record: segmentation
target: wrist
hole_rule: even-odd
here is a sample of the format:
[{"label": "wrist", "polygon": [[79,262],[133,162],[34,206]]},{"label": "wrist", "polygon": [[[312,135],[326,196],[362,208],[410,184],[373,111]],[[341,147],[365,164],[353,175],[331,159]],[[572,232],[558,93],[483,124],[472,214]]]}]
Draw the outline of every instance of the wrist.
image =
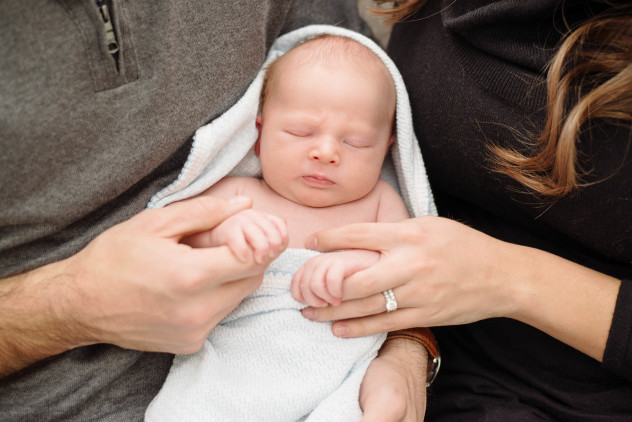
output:
[{"label": "wrist", "polygon": [[435,380],[440,368],[441,362],[441,358],[439,346],[434,335],[430,329],[420,327],[396,331],[388,333],[387,338],[387,344],[395,341],[404,342],[410,347],[416,347],[416,355],[420,357],[419,366],[425,369],[426,377],[426,387],[429,387]]},{"label": "wrist", "polygon": [[423,346],[416,342],[403,338],[392,338],[385,342],[381,348],[378,357],[379,359],[389,363],[389,367],[393,368],[406,383],[409,391],[414,391],[425,397],[426,393],[428,360],[427,350]]},{"label": "wrist", "polygon": [[533,255],[537,250],[524,246],[510,243],[502,242],[502,246],[494,251],[495,258],[492,264],[493,268],[494,280],[491,284],[492,288],[489,293],[490,303],[495,303],[495,309],[486,317],[499,317],[520,320],[530,297],[533,293],[533,282],[539,278],[538,274],[540,270]]},{"label": "wrist", "polygon": [[542,300],[546,300],[548,295],[554,292],[544,293],[542,289],[547,290],[547,283],[551,276],[559,281],[563,275],[558,273],[558,266],[562,259],[549,253],[530,247],[510,243],[507,252],[511,254],[505,261],[510,264],[509,268],[513,273],[505,284],[504,294],[501,300],[505,301],[505,309],[500,316],[514,319],[532,325],[533,315],[543,311],[538,307]]},{"label": "wrist", "polygon": [[27,273],[3,279],[0,284],[0,318],[3,328],[0,332],[0,376],[4,376],[21,369],[40,360],[59,354],[88,343],[78,335],[83,331],[78,325],[78,316],[74,309],[69,309],[63,294],[71,280],[69,275],[63,272],[67,262],[61,261],[31,271]]},{"label": "wrist", "polygon": [[102,342],[103,336],[96,335],[96,330],[89,327],[86,322],[91,320],[90,312],[98,311],[94,305],[94,301],[87,292],[86,286],[95,285],[95,279],[88,272],[80,269],[80,265],[75,265],[74,261],[78,259],[76,255],[58,263],[57,273],[51,281],[52,287],[51,298],[51,307],[53,314],[51,321],[57,329],[63,347],[68,350],[78,347]]}]

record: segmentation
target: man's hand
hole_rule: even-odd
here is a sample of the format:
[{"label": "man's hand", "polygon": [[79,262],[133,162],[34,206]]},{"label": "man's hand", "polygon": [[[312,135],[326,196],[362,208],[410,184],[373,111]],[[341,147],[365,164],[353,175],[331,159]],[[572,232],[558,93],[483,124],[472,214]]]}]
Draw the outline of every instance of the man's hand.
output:
[{"label": "man's hand", "polygon": [[426,404],[426,378],[428,357],[426,349],[418,343],[405,339],[392,339],[385,342],[378,356],[370,365],[361,384],[360,395],[360,404],[364,414],[361,422],[418,422],[424,419]]},{"label": "man's hand", "polygon": [[68,259],[0,281],[0,375],[6,375],[37,361],[79,346],[98,343],[109,343],[136,350],[178,353],[196,352],[217,323],[260,285],[264,268],[277,256],[268,256],[261,264],[251,260],[242,263],[226,246],[211,248],[193,248],[180,242],[184,237],[211,229],[231,215],[251,206],[251,199],[241,197],[231,200],[199,196],[161,209],[145,210],[129,220],[111,228],[100,235],[81,251]]}]

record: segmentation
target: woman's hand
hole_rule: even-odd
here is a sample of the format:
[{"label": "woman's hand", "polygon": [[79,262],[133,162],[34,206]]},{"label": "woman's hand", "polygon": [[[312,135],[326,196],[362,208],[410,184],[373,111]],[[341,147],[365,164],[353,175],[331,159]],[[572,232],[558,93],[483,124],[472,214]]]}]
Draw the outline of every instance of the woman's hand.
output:
[{"label": "woman's hand", "polygon": [[[322,308],[305,308],[302,313],[309,319],[320,321],[340,320],[333,324],[333,334],[343,337],[353,337],[419,326],[425,327],[464,324],[495,317],[513,318],[539,329],[598,360],[602,359],[620,284],[619,280],[543,251],[500,241],[455,221],[438,217],[425,216],[396,223],[367,223],[350,225],[316,233],[307,240],[306,246],[322,251],[351,248],[375,250],[382,254],[378,263],[345,279],[341,305]],[[398,310],[386,314],[383,290],[392,289],[398,303]]]},{"label": "woman's hand", "polygon": [[[317,233],[311,240],[317,243],[306,244],[322,251],[335,249],[356,248],[376,250],[382,254],[378,263],[345,279],[343,286],[343,303],[337,307],[309,308],[303,312],[306,317],[317,320],[346,320],[333,325],[336,335],[352,337],[418,326],[430,326],[462,324],[490,317],[513,314],[513,277],[509,260],[517,258],[507,252],[516,246],[499,241],[454,221],[436,217],[422,217],[395,223],[356,224]],[[395,312],[385,313],[385,300],[382,292],[392,288],[399,307]]]},{"label": "woman's hand", "polygon": [[361,384],[360,395],[360,404],[364,414],[362,422],[417,422],[423,420],[426,406],[426,392],[427,352],[425,348],[418,343],[404,339],[391,339],[384,343],[377,358],[370,365]]},{"label": "woman's hand", "polygon": [[239,261],[227,246],[211,248],[193,248],[180,242],[185,236],[211,229],[231,215],[251,206],[252,201],[246,197],[236,201],[207,197],[199,197],[177,203],[162,209],[146,210],[132,218],[105,231],[73,257],[2,281],[0,285],[0,377],[39,360],[82,345],[97,343],[109,343],[136,350],[178,353],[196,352],[217,323],[260,285],[265,267],[277,256],[271,256],[263,263]]}]

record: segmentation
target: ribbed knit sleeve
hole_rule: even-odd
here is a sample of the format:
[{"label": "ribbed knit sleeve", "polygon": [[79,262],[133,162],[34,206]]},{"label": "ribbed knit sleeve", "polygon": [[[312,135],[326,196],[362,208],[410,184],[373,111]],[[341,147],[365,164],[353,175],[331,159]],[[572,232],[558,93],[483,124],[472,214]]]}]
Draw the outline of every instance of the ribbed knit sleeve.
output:
[{"label": "ribbed knit sleeve", "polygon": [[632,380],[632,280],[622,280],[617,300],[616,305],[603,359],[603,363],[604,367],[613,372],[624,377],[629,380]]}]

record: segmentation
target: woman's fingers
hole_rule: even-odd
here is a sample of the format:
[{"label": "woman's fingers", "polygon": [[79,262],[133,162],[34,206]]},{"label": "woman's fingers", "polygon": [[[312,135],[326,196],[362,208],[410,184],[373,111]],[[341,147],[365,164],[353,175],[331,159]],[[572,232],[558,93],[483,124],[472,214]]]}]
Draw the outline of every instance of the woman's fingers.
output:
[{"label": "woman's fingers", "polygon": [[373,295],[368,297],[359,299],[345,301],[337,306],[329,306],[321,308],[315,308],[309,307],[302,310],[303,315],[307,318],[314,321],[331,321],[352,318],[356,318],[386,312],[385,301],[383,294]]},{"label": "woman's fingers", "polygon": [[368,297],[382,292],[391,288],[400,288],[406,286],[410,280],[411,266],[419,263],[403,262],[394,255],[386,252],[376,264],[364,270],[355,273],[343,280],[342,287],[342,300],[344,301]]},{"label": "woman's fingers", "polygon": [[414,326],[420,321],[419,312],[412,308],[407,308],[388,313],[384,312],[382,313],[361,318],[356,318],[337,321],[332,325],[332,332],[339,337],[360,337],[373,334],[394,331]]},{"label": "woman's fingers", "polygon": [[390,246],[394,237],[393,232],[396,226],[391,223],[359,223],[326,230],[315,233],[306,239],[306,247],[312,249],[320,251],[328,251],[346,249],[363,249],[379,251]]},{"label": "woman's fingers", "polygon": [[[362,317],[379,314],[386,312],[386,299],[382,290],[378,293],[356,299],[346,300],[335,306],[329,306],[317,309],[311,308],[305,308],[302,313],[309,319],[316,321],[330,321]],[[390,314],[393,314],[401,310],[415,306],[417,301],[413,292],[413,288],[409,286],[402,286],[392,289],[398,305],[398,310]]]}]

